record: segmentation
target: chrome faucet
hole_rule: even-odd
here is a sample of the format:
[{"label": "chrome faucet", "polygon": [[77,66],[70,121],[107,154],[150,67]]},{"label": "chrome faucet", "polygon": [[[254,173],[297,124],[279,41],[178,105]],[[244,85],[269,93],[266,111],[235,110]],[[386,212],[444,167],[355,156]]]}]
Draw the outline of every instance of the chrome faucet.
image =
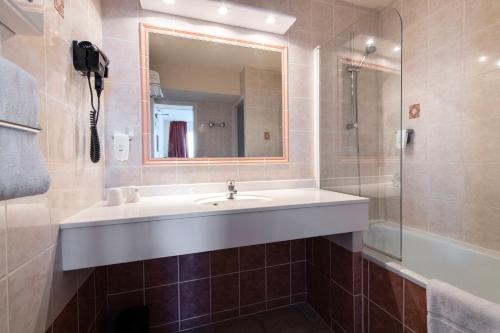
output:
[{"label": "chrome faucet", "polygon": [[233,180],[229,180],[226,182],[227,190],[228,190],[227,199],[232,200],[236,199],[235,198],[235,194],[239,193],[238,192],[236,189],[236,182]]}]

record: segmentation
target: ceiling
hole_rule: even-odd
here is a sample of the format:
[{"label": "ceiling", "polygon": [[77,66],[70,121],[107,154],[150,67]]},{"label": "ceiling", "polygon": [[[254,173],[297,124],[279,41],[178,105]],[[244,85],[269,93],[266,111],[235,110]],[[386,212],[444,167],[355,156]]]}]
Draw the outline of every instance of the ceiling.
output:
[{"label": "ceiling", "polygon": [[387,6],[395,0],[344,0],[346,1],[353,4],[364,7],[375,9],[379,9]]},{"label": "ceiling", "polygon": [[206,41],[179,37],[162,34],[152,33],[150,37],[149,45],[150,61],[153,64],[158,64],[166,62],[170,65],[183,66],[209,67],[213,69],[219,69],[227,71],[236,71],[240,72],[244,67],[281,71],[281,53],[278,52]]}]

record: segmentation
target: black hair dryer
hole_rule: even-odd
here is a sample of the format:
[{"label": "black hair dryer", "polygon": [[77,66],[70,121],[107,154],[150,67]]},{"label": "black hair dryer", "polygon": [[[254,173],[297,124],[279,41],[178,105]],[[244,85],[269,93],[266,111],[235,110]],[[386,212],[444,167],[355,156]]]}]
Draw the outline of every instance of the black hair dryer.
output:
[{"label": "black hair dryer", "polygon": [[[100,100],[101,94],[104,89],[104,78],[108,77],[109,58],[96,46],[90,42],[86,41],[79,42],[75,40],[72,44],[73,52],[73,63],[74,67],[82,76],[86,76],[90,92],[92,109],[90,113],[90,135],[91,139],[90,144],[90,157],[92,162],[95,163],[99,162],[101,154],[100,153],[100,145],[97,127],[100,109]],[[97,107],[94,106],[94,96],[92,91],[91,78],[94,74],[94,87],[96,91],[97,99]]]}]

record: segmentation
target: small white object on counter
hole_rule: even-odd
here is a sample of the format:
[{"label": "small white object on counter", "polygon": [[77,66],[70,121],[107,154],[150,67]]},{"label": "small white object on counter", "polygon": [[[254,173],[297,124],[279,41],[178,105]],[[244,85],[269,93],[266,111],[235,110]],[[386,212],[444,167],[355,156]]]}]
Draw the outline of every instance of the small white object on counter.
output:
[{"label": "small white object on counter", "polygon": [[137,187],[127,187],[122,189],[123,193],[127,203],[135,203],[139,202],[140,198],[139,188]]},{"label": "small white object on counter", "polygon": [[108,188],[106,192],[106,204],[109,206],[119,206],[123,204],[124,202],[123,192],[121,188]]}]

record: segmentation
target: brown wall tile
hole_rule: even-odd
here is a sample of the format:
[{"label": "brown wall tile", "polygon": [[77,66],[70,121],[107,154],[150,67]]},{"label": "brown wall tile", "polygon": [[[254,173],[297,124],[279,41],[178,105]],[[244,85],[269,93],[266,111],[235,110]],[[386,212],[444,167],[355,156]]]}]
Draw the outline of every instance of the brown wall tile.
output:
[{"label": "brown wall tile", "polygon": [[179,330],[179,322],[174,322],[176,323],[171,323],[163,325],[158,326],[156,327],[150,328],[150,333],[177,333]]},{"label": "brown wall tile", "polygon": [[290,241],[285,241],[283,242],[278,242],[274,243],[266,244],[266,266],[270,266],[282,264],[290,262]]},{"label": "brown wall tile", "polygon": [[219,312],[239,307],[239,273],[234,274],[226,275],[211,278],[211,292],[212,298],[211,302],[212,306],[211,311],[214,312]]},{"label": "brown wall tile", "polygon": [[426,290],[423,288],[411,282],[412,281],[404,280],[404,303],[404,324],[411,329],[416,333],[426,333],[427,331],[426,318],[427,314],[426,301]]},{"label": "brown wall tile", "polygon": [[121,264],[113,265],[107,267],[107,282],[108,294],[131,291],[141,289],[143,288],[143,261],[133,262]]},{"label": "brown wall tile", "polygon": [[374,263],[370,262],[369,273],[370,271],[369,280],[370,287],[369,292],[369,298],[385,310],[401,321],[403,318],[403,279],[399,276]]},{"label": "brown wall tile", "polygon": [[93,272],[82,285],[78,291],[78,314],[79,332],[88,332],[95,319],[95,306],[96,302],[95,295],[95,276]]},{"label": "brown wall tile", "polygon": [[376,305],[370,302],[369,309],[369,333],[380,333],[399,332],[403,331],[403,324],[393,317]]},{"label": "brown wall tile", "polygon": [[136,291],[134,292],[111,295],[108,296],[108,304],[107,317],[111,320],[120,312],[127,308],[135,306],[144,306],[144,291]]},{"label": "brown wall tile", "polygon": [[286,264],[267,268],[267,298],[270,299],[278,298],[288,296],[290,295],[290,265]]},{"label": "brown wall tile", "polygon": [[245,270],[260,268],[265,266],[265,245],[256,245],[252,246],[240,247],[240,270],[244,271]]},{"label": "brown wall tile", "polygon": [[187,319],[180,322],[180,330],[185,330],[197,327],[204,326],[208,325],[210,323],[211,317],[210,315],[205,315],[199,317]]},{"label": "brown wall tile", "polygon": [[243,272],[240,273],[240,289],[241,305],[243,306],[261,302],[265,300],[265,280],[266,278],[265,273],[265,269],[258,269],[260,270],[255,270]]},{"label": "brown wall tile", "polygon": [[146,305],[149,309],[150,313],[150,325],[153,326],[179,321],[178,312],[178,284],[173,284],[171,285],[153,288],[145,290],[145,299]]},{"label": "brown wall tile", "polygon": [[306,258],[306,239],[301,239],[297,240],[292,240],[291,243],[291,260],[292,262],[305,260]]},{"label": "brown wall tile", "polygon": [[193,254],[183,255],[179,257],[179,272],[180,282],[185,281],[197,279],[204,278],[209,276],[209,252],[204,252],[202,253],[197,253]]},{"label": "brown wall tile", "polygon": [[56,319],[53,324],[53,333],[61,333],[74,332],[78,332],[78,307],[76,294],[65,307]]},{"label": "brown wall tile", "polygon": [[181,283],[180,288],[180,317],[182,320],[207,314],[210,312],[210,279],[203,279],[194,281]]},{"label": "brown wall tile", "polygon": [[313,238],[313,263],[315,267],[316,267],[324,274],[329,278],[331,273],[330,268],[331,261],[330,256],[330,246],[331,242],[326,239],[321,237]]},{"label": "brown wall tile", "polygon": [[238,252],[238,248],[234,248],[232,249],[228,249],[210,252],[211,274],[212,276],[217,275],[238,272],[239,268]]},{"label": "brown wall tile", "polygon": [[306,263],[305,261],[303,262],[296,262],[292,264],[291,269],[291,294],[305,293],[306,291]]},{"label": "brown wall tile", "polygon": [[178,282],[178,257],[168,257],[166,258],[162,258],[144,261],[144,266],[145,286],[146,288],[169,284]]},{"label": "brown wall tile", "polygon": [[348,333],[354,333],[354,297],[350,293],[343,289],[337,284],[334,282],[332,282],[331,287],[331,291],[332,317],[335,322],[342,327],[342,329]]}]

